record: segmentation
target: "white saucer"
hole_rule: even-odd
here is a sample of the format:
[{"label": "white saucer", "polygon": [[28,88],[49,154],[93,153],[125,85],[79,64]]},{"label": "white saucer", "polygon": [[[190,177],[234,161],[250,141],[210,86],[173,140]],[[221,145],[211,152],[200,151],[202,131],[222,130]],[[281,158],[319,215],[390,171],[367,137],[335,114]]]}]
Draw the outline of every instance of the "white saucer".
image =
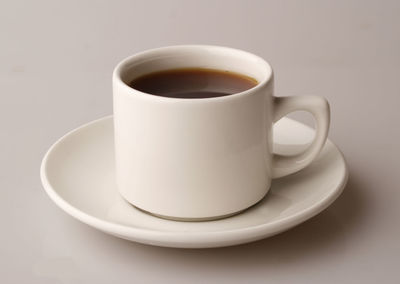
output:
[{"label": "white saucer", "polygon": [[[160,246],[190,248],[198,248],[228,246],[254,241],[277,234],[301,223],[319,213],[332,203],[341,193],[346,183],[348,173],[343,156],[334,144],[328,141],[319,157],[310,166],[298,173],[284,178],[274,180],[271,190],[261,202],[240,214],[229,218],[214,221],[198,222],[182,222],[161,219],[147,214],[133,207],[118,195],[114,179],[113,118],[110,116],[89,123],[65,135],[52,146],[44,157],[41,168],[41,179],[47,193],[54,202],[67,213],[86,224],[113,235],[137,242]],[[276,152],[288,154],[302,150],[313,137],[314,132],[310,127],[284,117],[274,127],[274,139]]]}]

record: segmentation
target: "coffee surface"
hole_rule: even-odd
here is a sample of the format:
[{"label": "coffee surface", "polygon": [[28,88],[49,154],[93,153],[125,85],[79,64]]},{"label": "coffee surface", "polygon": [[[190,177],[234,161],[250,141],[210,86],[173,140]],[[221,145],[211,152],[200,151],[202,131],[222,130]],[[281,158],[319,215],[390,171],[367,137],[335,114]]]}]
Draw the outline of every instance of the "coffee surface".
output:
[{"label": "coffee surface", "polygon": [[253,78],[240,74],[228,71],[210,69],[194,68],[187,68],[183,69],[174,69],[147,74],[133,80],[129,85],[135,89],[146,93],[165,97],[193,99],[194,98],[208,98],[225,96],[241,92],[256,86],[258,82]]}]

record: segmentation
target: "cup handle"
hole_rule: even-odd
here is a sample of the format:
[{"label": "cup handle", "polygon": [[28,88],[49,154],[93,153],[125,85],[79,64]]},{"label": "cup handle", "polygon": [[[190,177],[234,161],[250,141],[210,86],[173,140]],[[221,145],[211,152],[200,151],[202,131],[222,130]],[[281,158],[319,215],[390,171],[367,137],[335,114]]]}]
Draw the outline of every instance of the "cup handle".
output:
[{"label": "cup handle", "polygon": [[274,123],[289,113],[295,111],[306,111],[312,114],[316,122],[316,131],[314,139],[310,146],[304,151],[296,155],[288,156],[273,154],[272,169],[272,178],[279,178],[296,172],[302,169],[311,163],[318,155],[322,149],[326,141],[330,123],[330,109],[328,101],[325,98],[317,96],[292,96],[290,97],[274,97],[274,110],[273,121]]}]

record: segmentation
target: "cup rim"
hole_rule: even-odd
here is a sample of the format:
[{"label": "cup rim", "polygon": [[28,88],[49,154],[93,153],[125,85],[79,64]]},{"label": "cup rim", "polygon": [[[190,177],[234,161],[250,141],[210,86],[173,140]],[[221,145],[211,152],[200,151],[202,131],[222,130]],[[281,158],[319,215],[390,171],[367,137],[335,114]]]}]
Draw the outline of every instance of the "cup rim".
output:
[{"label": "cup rim", "polygon": [[[197,102],[220,101],[239,98],[246,96],[255,92],[272,82],[273,76],[273,71],[271,65],[264,59],[259,56],[249,52],[239,49],[224,46],[210,45],[173,45],[171,46],[167,46],[150,49],[136,53],[121,60],[114,69],[113,74],[113,84],[117,84],[120,87],[124,88],[128,93],[135,94],[143,94],[142,98],[147,99],[163,101],[180,102]],[[121,77],[122,69],[128,64],[136,60],[145,56],[150,56],[163,51],[173,50],[176,49],[216,49],[223,50],[240,54],[250,57],[263,64],[268,73],[258,84],[251,88],[244,91],[224,96],[204,98],[189,98],[191,99],[184,98],[166,97],[140,91],[133,88],[123,81]]]}]

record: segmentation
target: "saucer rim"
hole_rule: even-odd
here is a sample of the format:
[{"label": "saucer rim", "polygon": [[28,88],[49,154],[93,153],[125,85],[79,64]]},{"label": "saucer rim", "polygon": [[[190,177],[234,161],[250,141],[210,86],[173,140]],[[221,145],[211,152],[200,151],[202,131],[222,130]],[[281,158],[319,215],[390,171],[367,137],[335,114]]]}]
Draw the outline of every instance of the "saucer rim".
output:
[{"label": "saucer rim", "polygon": [[[52,144],[44,156],[41,163],[40,170],[40,177],[44,188],[47,194],[54,203],[64,211],[76,219],[88,225],[110,234],[129,240],[147,244],[169,247],[203,248],[208,247],[219,247],[233,245],[262,239],[282,232],[302,223],[323,211],[337,199],[343,191],[348,179],[349,173],[347,164],[344,156],[340,149],[332,142],[328,139],[326,143],[331,144],[340,156],[342,160],[344,174],[339,185],[323,198],[311,206],[286,217],[265,223],[247,227],[223,230],[199,231],[176,231],[158,230],[150,228],[141,228],[120,224],[96,217],[75,207],[60,196],[50,183],[47,172],[48,162],[49,158],[54,152],[66,139],[78,134],[94,124],[101,123],[106,120],[113,119],[113,115],[109,115],[86,123],[68,132]],[[313,131],[315,130],[308,126],[295,120],[285,117],[284,119],[299,126],[308,128]],[[164,220],[167,222],[180,222],[178,221]],[[219,222],[217,220],[209,222]],[[240,214],[246,214],[246,211]]]}]

